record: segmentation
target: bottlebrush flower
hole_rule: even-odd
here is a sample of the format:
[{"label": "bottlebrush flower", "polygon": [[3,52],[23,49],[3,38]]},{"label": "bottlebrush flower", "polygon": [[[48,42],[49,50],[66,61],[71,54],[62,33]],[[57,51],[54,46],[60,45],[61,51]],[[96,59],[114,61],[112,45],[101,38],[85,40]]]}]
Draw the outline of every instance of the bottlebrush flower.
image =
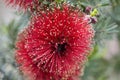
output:
[{"label": "bottlebrush flower", "polygon": [[5,3],[9,4],[7,5],[11,5],[11,6],[16,8],[16,7],[21,10],[26,10],[24,11],[28,10],[32,11],[37,8],[39,7],[41,2],[38,0],[5,0]]},{"label": "bottlebrush flower", "polygon": [[16,58],[17,61],[20,66],[20,68],[23,72],[25,75],[29,75],[30,79],[33,80],[72,80],[74,74],[74,76],[78,75],[78,70],[80,71],[86,60],[89,53],[92,40],[92,39],[94,35],[94,31],[89,23],[89,21],[85,18],[85,14],[76,10],[71,9],[70,7],[65,6],[62,8],[54,8],[54,10],[49,10],[46,12],[40,13],[40,15],[34,15],[29,25],[24,31],[19,34],[17,43],[16,44],[17,49]]},{"label": "bottlebrush flower", "polygon": [[[5,0],[6,2],[7,3],[15,7],[18,6],[21,8],[26,9],[24,8],[28,8],[28,6],[31,6],[33,4],[34,0]],[[37,1],[38,0],[36,0],[36,1]]]},{"label": "bottlebrush flower", "polygon": [[[8,5],[12,5],[11,6],[16,8],[16,7],[21,10],[21,9],[25,10],[29,10],[30,12],[43,10],[46,6],[47,4],[45,6],[44,1],[48,2],[52,2],[55,0],[4,0],[6,4],[7,2]],[[41,4],[42,4],[42,5],[41,6]],[[43,7],[43,5],[44,5],[44,6]],[[43,9],[42,10],[42,8],[43,8]]]}]

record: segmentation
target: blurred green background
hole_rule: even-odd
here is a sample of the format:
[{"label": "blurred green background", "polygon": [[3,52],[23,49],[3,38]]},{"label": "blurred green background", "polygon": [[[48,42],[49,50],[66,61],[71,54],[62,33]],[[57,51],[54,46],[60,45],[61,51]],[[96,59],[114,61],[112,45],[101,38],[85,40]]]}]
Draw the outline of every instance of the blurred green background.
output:
[{"label": "blurred green background", "polygon": [[[92,50],[90,55],[88,58],[88,62],[86,63],[84,72],[82,78],[81,76],[81,80],[120,80],[120,0],[66,0],[71,4],[80,5],[77,7],[81,7],[83,8],[87,6],[92,6],[93,8],[97,8],[99,12],[98,22],[97,23],[93,25],[96,32],[95,38],[94,39],[93,50]],[[29,19],[30,15],[29,14],[25,14],[21,12],[20,13],[18,12],[14,9],[7,7],[5,7],[5,5],[2,0],[0,0],[0,80],[24,80],[22,77],[22,75],[18,69],[18,67],[16,63],[15,62],[14,56],[15,52],[14,53],[15,47],[15,43],[17,34],[28,24]]]}]

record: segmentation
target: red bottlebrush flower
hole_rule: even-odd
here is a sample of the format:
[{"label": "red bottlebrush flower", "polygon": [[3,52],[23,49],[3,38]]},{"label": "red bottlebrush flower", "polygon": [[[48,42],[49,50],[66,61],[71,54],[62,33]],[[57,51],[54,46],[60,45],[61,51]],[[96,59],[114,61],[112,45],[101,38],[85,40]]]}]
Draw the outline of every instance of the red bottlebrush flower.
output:
[{"label": "red bottlebrush flower", "polygon": [[14,7],[19,7],[21,9],[25,9],[23,10],[29,9],[37,5],[38,5],[39,1],[40,0],[6,0],[4,1],[10,5],[12,5]]},{"label": "red bottlebrush flower", "polygon": [[56,8],[54,10],[46,12],[47,13],[41,13],[40,15],[34,16],[29,25],[24,31],[19,34],[17,44],[16,43],[17,50],[16,57],[18,64],[20,64],[21,67],[20,68],[23,72],[23,73],[28,75],[32,77],[32,78],[29,79],[36,80],[62,80],[74,80],[72,75],[78,75],[78,70],[81,70],[83,65],[86,60],[89,53],[90,48],[93,36],[94,36],[94,31],[89,23],[89,21],[85,18],[85,14],[82,13],[77,10],[74,10],[68,7],[63,7],[62,9]]},{"label": "red bottlebrush flower", "polygon": [[5,0],[5,1],[8,5],[12,5],[11,6],[16,8],[16,7],[21,10],[22,9],[26,11],[27,10],[29,10],[30,12],[37,11],[35,12],[39,11],[44,10],[47,8],[47,4],[44,4],[44,1],[48,1],[49,3],[55,1],[53,0]]}]

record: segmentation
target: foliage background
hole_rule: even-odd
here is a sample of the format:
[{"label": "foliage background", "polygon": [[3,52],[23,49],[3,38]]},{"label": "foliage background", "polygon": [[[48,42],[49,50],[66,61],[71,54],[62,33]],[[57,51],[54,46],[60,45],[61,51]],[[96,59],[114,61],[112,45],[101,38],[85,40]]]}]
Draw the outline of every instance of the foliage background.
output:
[{"label": "foliage background", "polygon": [[[94,47],[92,51],[91,50],[91,55],[90,55],[87,63],[86,63],[84,72],[82,77],[81,80],[120,80],[120,46],[119,48],[120,42],[120,0],[67,0],[69,3],[74,5],[75,4],[79,5],[79,7],[91,6],[98,9],[100,15],[98,19],[98,23],[97,23],[93,25],[95,30],[96,30],[96,34],[94,40],[95,42],[93,46]],[[27,25],[29,18],[29,14],[19,13],[14,10],[7,7],[6,9],[5,5],[4,5],[2,0],[0,0],[0,80],[25,80],[22,78],[22,74],[19,72],[17,64],[16,65],[14,57],[15,51],[14,53],[15,48],[14,44],[15,44],[17,33]]]}]

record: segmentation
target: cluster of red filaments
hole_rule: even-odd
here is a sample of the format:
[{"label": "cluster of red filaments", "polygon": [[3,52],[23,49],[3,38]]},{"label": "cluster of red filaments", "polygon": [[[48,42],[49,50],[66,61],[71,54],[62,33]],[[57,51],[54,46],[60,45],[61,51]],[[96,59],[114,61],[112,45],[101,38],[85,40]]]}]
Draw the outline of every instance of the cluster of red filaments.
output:
[{"label": "cluster of red filaments", "polygon": [[29,11],[33,13],[36,12],[47,9],[47,6],[51,3],[55,1],[56,0],[5,0],[6,3],[11,6],[20,10],[21,11]]},{"label": "cluster of red filaments", "polygon": [[32,80],[75,80],[79,79],[79,75],[82,73],[78,73],[82,70],[83,64],[84,64],[86,60],[90,50],[90,46],[92,42],[92,39],[94,35],[94,31],[89,23],[89,21],[85,18],[85,14],[77,10],[70,9],[68,6],[63,6],[61,10],[61,8],[54,8],[54,10],[48,10],[46,13],[42,12],[38,15],[33,16],[33,17],[28,27],[19,34],[17,43],[16,44],[17,50],[16,57],[17,63],[21,65],[20,68],[24,74],[25,75]]}]

